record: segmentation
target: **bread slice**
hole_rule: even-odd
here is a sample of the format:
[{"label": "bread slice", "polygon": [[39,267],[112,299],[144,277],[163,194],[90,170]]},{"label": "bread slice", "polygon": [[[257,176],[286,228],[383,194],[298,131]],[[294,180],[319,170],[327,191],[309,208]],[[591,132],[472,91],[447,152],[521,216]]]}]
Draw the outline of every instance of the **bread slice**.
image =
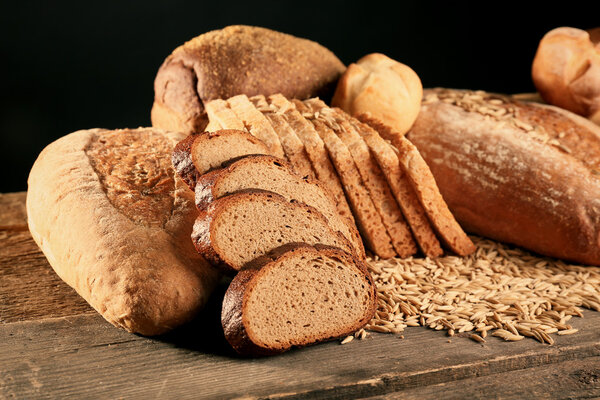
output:
[{"label": "bread slice", "polygon": [[291,243],[323,244],[338,247],[352,254],[354,253],[353,246],[341,233],[333,230],[325,217],[314,208],[303,203],[287,201],[283,196],[268,191],[251,190],[246,192],[237,193],[215,200],[207,210],[201,212],[194,225],[192,239],[199,253],[212,263],[221,266],[228,271],[238,271],[253,259],[267,254],[284,245]]},{"label": "bread slice", "polygon": [[303,143],[299,138],[294,131],[281,114],[276,113],[277,108],[269,104],[264,96],[260,95],[251,97],[250,100],[254,105],[270,122],[274,130],[278,135],[284,151],[294,170],[303,177],[307,177],[312,179],[316,179],[315,173]]},{"label": "bread slice", "polygon": [[289,164],[283,160],[272,156],[262,155],[243,157],[225,168],[213,171],[202,176],[198,181],[196,187],[196,205],[201,210],[206,210],[214,200],[237,192],[255,189],[264,190],[276,193],[284,197],[289,201],[304,203],[315,208],[324,215],[333,229],[342,233],[352,244],[356,253],[362,260],[366,256],[362,241],[355,225],[346,218],[338,214],[331,194],[317,181],[303,178],[294,172]]},{"label": "bread slice", "polygon": [[279,137],[267,119],[255,108],[246,95],[237,95],[227,99],[227,103],[231,109],[244,124],[247,130],[253,135],[262,141],[267,147],[271,154],[281,158],[285,158],[285,154],[282,146]]},{"label": "bread slice", "polygon": [[246,355],[269,355],[283,352],[293,347],[300,347],[349,335],[363,327],[374,315],[376,308],[376,292],[374,283],[364,263],[341,250],[328,247],[299,245],[256,267],[242,270],[233,279],[224,297],[221,319],[226,339],[238,353]]},{"label": "bread slice", "polygon": [[393,246],[400,257],[404,258],[417,253],[417,247],[409,227],[397,203],[381,170],[369,150],[363,139],[347,121],[344,112],[339,109],[332,109],[319,99],[310,99],[305,101],[305,104],[312,108],[313,112],[318,113],[318,118],[329,124],[348,148],[378,213],[381,217],[384,225],[391,238]]},{"label": "bread slice", "polygon": [[338,136],[322,121],[315,119],[313,113],[309,112],[309,108],[303,104],[298,104],[299,109],[303,111],[303,116],[309,119],[322,139],[339,175],[355,215],[358,227],[370,250],[383,259],[394,257],[396,253],[392,245],[391,240],[361,178],[348,149]]},{"label": "bread slice", "polygon": [[390,128],[383,124],[379,128],[379,133],[397,148],[400,163],[421,203],[432,225],[443,242],[450,250],[461,256],[469,255],[475,251],[476,247],[460,226],[449,209],[441,194],[431,170],[416,147],[404,136],[393,133]]},{"label": "bread slice", "polygon": [[329,158],[323,142],[311,123],[301,116],[293,104],[282,95],[277,94],[268,97],[269,103],[277,108],[277,112],[282,114],[303,143],[311,162],[312,166],[315,171],[318,180],[322,182],[332,194],[336,202],[338,212],[344,216],[354,220],[353,216],[347,201],[339,178]]},{"label": "bread slice", "polygon": [[406,175],[401,169],[398,156],[391,145],[380,136],[377,130],[383,129],[377,121],[369,120],[370,126],[349,116],[348,120],[364,140],[381,169],[400,207],[405,218],[409,225],[416,240],[424,255],[433,258],[441,256],[443,251],[423,207],[420,202]]},{"label": "bread slice", "polygon": [[246,131],[236,130],[221,130],[213,132],[206,132],[199,134],[192,134],[177,144],[172,154],[172,163],[176,171],[186,184],[194,191],[197,179],[203,174],[213,169],[222,167],[223,163],[235,158],[251,154],[269,154],[268,148],[259,140]]},{"label": "bread slice", "polygon": [[218,125],[220,129],[226,129],[247,130],[243,122],[229,107],[226,101],[221,99],[217,99],[205,103],[204,106],[209,119],[209,125],[206,130],[210,131],[209,126],[214,126]]}]

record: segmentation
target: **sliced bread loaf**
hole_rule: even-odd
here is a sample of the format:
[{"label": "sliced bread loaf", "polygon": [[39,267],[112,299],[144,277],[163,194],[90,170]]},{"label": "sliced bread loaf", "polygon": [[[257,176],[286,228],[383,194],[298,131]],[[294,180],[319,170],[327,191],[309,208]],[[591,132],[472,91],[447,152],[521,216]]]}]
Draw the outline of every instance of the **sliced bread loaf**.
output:
[{"label": "sliced bread loaf", "polygon": [[339,232],[332,229],[324,216],[314,208],[303,203],[287,201],[283,196],[271,192],[256,190],[250,190],[229,195],[213,201],[209,208],[201,212],[194,225],[192,239],[199,253],[212,263],[222,266],[227,271],[238,271],[252,260],[269,253],[284,245],[292,243],[323,244],[338,247],[354,255],[353,245]]},{"label": "sliced bread loaf", "polygon": [[348,335],[363,327],[373,316],[376,308],[376,296],[375,285],[363,262],[338,249],[328,247],[299,245],[292,249],[284,252],[268,262],[241,271],[233,279],[224,297],[222,312],[222,323],[226,339],[239,353],[247,355],[266,355],[279,353],[294,347],[299,347]]},{"label": "sliced bread loaf", "polygon": [[234,162],[225,168],[208,173],[200,177],[196,186],[196,204],[200,210],[206,210],[214,200],[238,192],[253,189],[265,190],[276,193],[284,197],[289,201],[295,201],[307,204],[315,208],[324,215],[333,229],[342,233],[352,244],[356,253],[362,260],[365,256],[362,241],[354,224],[349,220],[338,214],[333,198],[320,182],[303,178],[294,172],[289,164],[280,158],[266,155],[258,155],[254,156],[248,156]]},{"label": "sliced bread loaf", "polygon": [[335,133],[323,122],[314,118],[315,114],[309,111],[307,106],[299,104],[304,116],[313,124],[315,129],[323,141],[339,176],[355,216],[358,227],[369,249],[381,258],[389,258],[394,257],[396,253],[392,245],[390,236],[387,232],[379,214],[378,214],[347,147]]},{"label": "sliced bread loaf", "polygon": [[177,172],[190,188],[194,190],[198,177],[214,168],[221,168],[223,163],[238,157],[251,154],[269,154],[269,150],[261,141],[245,131],[230,129],[191,135],[177,144],[172,154],[172,164]]},{"label": "sliced bread loaf", "polygon": [[[318,99],[309,99],[304,102],[320,119],[329,124],[349,150],[376,209],[380,216],[392,241],[393,246],[400,257],[404,258],[417,253],[417,247],[409,227],[400,209],[380,168],[363,139],[341,114],[346,114],[330,108],[325,103]],[[295,104],[303,103],[298,100]]]}]

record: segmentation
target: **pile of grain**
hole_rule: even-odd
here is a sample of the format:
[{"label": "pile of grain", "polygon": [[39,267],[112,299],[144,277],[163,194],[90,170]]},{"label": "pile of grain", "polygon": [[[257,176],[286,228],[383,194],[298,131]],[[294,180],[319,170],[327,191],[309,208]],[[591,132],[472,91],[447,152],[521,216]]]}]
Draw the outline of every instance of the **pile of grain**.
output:
[{"label": "pile of grain", "polygon": [[[431,259],[414,258],[381,260],[369,258],[368,263],[378,287],[378,308],[375,318],[364,328],[370,331],[400,333],[408,326],[425,326],[438,330],[446,330],[450,336],[464,332],[477,342],[485,342],[486,336],[491,335],[510,341],[520,340],[527,336],[543,343],[554,344],[552,334],[565,335],[577,332],[569,323],[572,316],[582,316],[581,307],[600,311],[600,268],[569,265],[559,260],[537,257],[519,249],[515,249],[486,239],[471,237],[478,249],[473,255],[464,258],[453,256]],[[367,333],[364,329],[356,333],[354,337],[365,338]],[[349,336],[343,343],[351,341]]]}]

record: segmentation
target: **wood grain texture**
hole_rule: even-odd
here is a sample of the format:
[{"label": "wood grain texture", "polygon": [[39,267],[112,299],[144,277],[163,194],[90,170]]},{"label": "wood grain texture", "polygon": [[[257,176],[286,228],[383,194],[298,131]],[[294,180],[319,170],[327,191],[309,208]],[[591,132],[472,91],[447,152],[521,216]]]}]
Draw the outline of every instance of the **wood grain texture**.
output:
[{"label": "wood grain texture", "polygon": [[552,347],[532,340],[506,342],[491,336],[483,346],[465,337],[448,338],[443,332],[422,328],[407,328],[404,339],[388,334],[375,334],[363,341],[355,340],[345,345],[332,342],[291,351],[276,357],[250,359],[238,357],[226,343],[220,324],[220,306],[227,282],[223,283],[202,314],[192,322],[166,335],[150,338],[130,334],[109,324],[56,276],[26,231],[0,230],[0,398],[179,398],[241,398],[330,399],[365,398],[449,399],[468,398],[587,398],[600,396],[600,313],[585,311],[583,319],[574,318],[569,322],[580,331],[576,335],[554,337],[557,343]]},{"label": "wood grain texture", "polygon": [[27,230],[27,218],[25,204],[26,192],[16,192],[14,193],[0,193],[0,230]]}]

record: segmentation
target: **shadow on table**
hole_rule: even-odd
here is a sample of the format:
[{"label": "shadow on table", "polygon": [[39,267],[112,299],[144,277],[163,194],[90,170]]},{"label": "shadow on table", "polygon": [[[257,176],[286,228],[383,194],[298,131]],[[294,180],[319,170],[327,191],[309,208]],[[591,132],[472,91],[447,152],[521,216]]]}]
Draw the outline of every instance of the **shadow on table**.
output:
[{"label": "shadow on table", "polygon": [[234,357],[239,357],[225,339],[221,323],[221,310],[223,298],[230,282],[222,281],[218,286],[205,307],[194,320],[166,334],[152,338],[165,343],[169,343],[177,347],[214,355]]}]

